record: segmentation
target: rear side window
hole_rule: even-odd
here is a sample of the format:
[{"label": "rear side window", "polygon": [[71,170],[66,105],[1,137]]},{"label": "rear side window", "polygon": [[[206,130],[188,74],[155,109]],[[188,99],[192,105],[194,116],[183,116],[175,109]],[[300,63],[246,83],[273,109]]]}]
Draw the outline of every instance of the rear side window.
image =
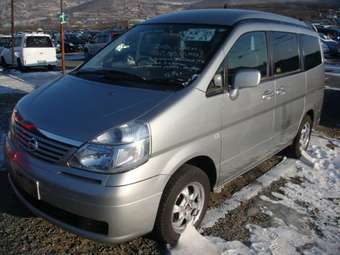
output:
[{"label": "rear side window", "polygon": [[306,35],[302,35],[301,37],[303,52],[305,70],[308,70],[313,68],[321,64],[322,62],[321,52],[320,50],[319,39],[315,37]]},{"label": "rear side window", "polygon": [[281,75],[299,70],[300,69],[299,48],[298,38],[296,34],[291,33],[277,32],[271,32],[271,42],[273,59],[274,69],[274,75]]},{"label": "rear side window", "polygon": [[31,37],[27,37],[26,40],[25,47],[28,48],[46,48],[53,47],[52,43],[49,37],[39,36],[29,36]]},{"label": "rear side window", "polygon": [[227,57],[228,79],[229,84],[233,84],[234,78],[237,71],[244,69],[258,69],[261,73],[262,77],[266,77],[268,73],[268,56],[266,38],[266,32],[252,32],[242,35],[237,41],[229,52]]},{"label": "rear side window", "polygon": [[9,46],[11,39],[10,37],[0,37],[0,47],[5,47],[7,48]]}]

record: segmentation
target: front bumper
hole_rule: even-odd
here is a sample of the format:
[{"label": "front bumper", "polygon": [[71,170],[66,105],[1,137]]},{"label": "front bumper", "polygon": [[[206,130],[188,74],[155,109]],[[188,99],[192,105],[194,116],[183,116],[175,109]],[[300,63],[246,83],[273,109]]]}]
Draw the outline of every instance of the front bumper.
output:
[{"label": "front bumper", "polygon": [[[10,184],[18,197],[32,212],[65,229],[87,238],[104,242],[117,243],[127,241],[152,231],[156,217],[166,176],[158,176],[142,181],[133,184],[113,187],[107,187],[105,182],[109,176],[89,173],[81,177],[67,171],[61,166],[54,165],[38,160],[19,150],[16,145],[7,139],[5,148],[8,165],[10,166],[9,177]],[[36,192],[31,192],[33,187]]]}]

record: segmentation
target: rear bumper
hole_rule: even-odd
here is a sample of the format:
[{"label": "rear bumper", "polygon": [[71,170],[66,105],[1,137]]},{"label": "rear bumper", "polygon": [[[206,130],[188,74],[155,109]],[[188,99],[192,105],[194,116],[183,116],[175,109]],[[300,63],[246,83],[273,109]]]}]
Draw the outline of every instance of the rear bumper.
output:
[{"label": "rear bumper", "polygon": [[24,64],[22,64],[26,67],[37,67],[52,66],[56,66],[58,64],[57,60],[53,61],[47,61],[43,63],[36,62],[32,62],[30,63],[24,62]]},{"label": "rear bumper", "polygon": [[[157,176],[147,180],[129,185],[113,187],[107,187],[103,184],[92,182],[85,178],[83,179],[72,176],[63,175],[60,171],[55,172],[53,167],[49,167],[47,163],[33,159],[25,153],[17,150],[16,147],[7,140],[6,143],[6,156],[10,165],[9,180],[12,187],[18,197],[32,212],[65,229],[84,237],[103,242],[118,243],[130,240],[136,237],[143,235],[152,231],[162,193],[162,186],[165,176]],[[38,190],[39,196],[33,194],[27,184],[27,180],[34,184],[38,183]],[[13,159],[13,151],[16,151],[15,159]]]}]

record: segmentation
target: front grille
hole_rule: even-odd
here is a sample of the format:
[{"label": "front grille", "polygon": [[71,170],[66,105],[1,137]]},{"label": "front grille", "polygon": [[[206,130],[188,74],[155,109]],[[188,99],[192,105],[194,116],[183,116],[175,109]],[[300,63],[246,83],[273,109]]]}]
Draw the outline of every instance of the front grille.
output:
[{"label": "front grille", "polygon": [[61,209],[53,206],[46,202],[37,199],[22,189],[16,182],[16,178],[11,174],[11,179],[13,183],[16,188],[25,199],[27,201],[34,207],[44,213],[53,218],[71,226],[90,232],[103,235],[108,235],[108,224],[105,222],[92,219],[71,213]]},{"label": "front grille", "polygon": [[55,164],[63,162],[77,147],[57,141],[49,138],[45,136],[38,131],[34,130],[30,130],[24,127],[25,126],[16,121],[13,128],[14,134],[14,138],[17,144],[23,149],[31,155],[41,160],[46,161],[50,163],[55,163]]}]

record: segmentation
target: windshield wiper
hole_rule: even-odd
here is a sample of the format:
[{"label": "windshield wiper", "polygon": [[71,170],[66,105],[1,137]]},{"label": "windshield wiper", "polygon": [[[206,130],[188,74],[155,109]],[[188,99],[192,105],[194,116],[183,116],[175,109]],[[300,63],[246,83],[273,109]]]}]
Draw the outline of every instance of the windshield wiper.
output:
[{"label": "windshield wiper", "polygon": [[184,87],[186,86],[184,81],[182,81],[175,79],[166,79],[168,80],[162,79],[147,79],[144,81],[151,83],[163,85],[167,85],[176,86]]},{"label": "windshield wiper", "polygon": [[146,81],[150,82],[159,83],[166,85],[173,85],[177,86],[186,87],[191,84],[191,83],[197,79],[198,75],[197,74],[193,74],[191,78],[187,80],[181,79],[166,79],[168,80],[160,79],[147,79]]},{"label": "windshield wiper", "polygon": [[188,82],[186,81],[181,80],[177,79],[162,79],[160,78],[150,79],[134,74],[127,72],[122,71],[113,69],[87,69],[83,70],[79,70],[79,71],[74,73],[74,75],[79,76],[94,76],[105,79],[114,80],[119,80],[136,81],[146,83],[150,83],[158,85],[171,86],[182,87],[186,87]]},{"label": "windshield wiper", "polygon": [[100,76],[107,79],[112,79],[114,80],[119,79],[117,80],[123,79],[132,80],[143,81],[147,80],[144,77],[134,74],[127,72],[122,71],[113,69],[91,69],[85,70],[87,69],[83,70],[80,70],[74,74],[77,75],[89,75]]}]

